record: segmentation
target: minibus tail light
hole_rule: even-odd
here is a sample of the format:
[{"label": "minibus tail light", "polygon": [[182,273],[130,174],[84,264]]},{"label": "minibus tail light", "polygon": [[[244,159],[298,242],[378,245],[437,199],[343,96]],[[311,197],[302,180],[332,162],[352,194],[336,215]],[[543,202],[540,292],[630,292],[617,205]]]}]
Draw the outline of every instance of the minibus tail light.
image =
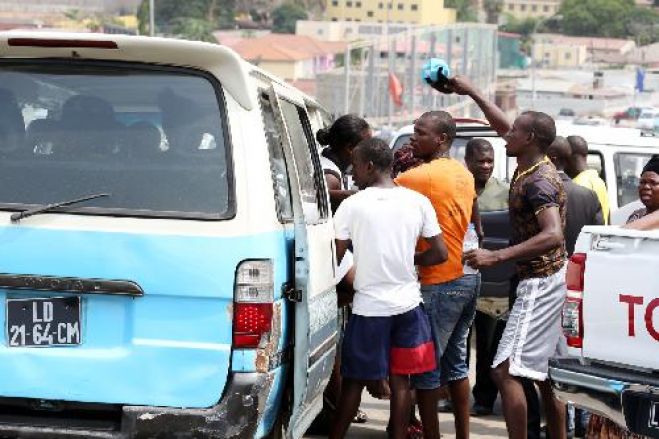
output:
[{"label": "minibus tail light", "polygon": [[274,291],[272,260],[247,260],[240,263],[236,271],[234,294],[233,348],[255,348],[259,346],[262,338],[271,332],[272,326]]}]

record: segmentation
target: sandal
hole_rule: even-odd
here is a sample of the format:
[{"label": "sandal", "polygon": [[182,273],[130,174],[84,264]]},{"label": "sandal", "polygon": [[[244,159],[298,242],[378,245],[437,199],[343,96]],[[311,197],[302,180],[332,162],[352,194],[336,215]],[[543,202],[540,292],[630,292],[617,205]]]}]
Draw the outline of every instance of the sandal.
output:
[{"label": "sandal", "polygon": [[[368,422],[368,415],[362,410],[358,409],[352,421],[352,423],[362,424]],[[323,396],[323,400],[325,408],[329,410],[333,416],[336,412],[336,406],[327,396]]]},{"label": "sandal", "polygon": [[366,423],[368,420],[368,415],[363,411],[359,409],[353,419],[352,423],[361,424]]}]

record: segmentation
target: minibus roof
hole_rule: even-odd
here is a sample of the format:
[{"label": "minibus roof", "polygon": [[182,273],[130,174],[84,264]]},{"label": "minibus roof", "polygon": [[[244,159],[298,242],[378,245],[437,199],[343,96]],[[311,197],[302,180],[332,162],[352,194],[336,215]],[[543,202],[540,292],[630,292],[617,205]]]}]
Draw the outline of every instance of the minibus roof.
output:
[{"label": "minibus roof", "polygon": [[250,110],[257,107],[255,88],[250,85],[250,73],[257,72],[271,81],[276,82],[295,92],[311,105],[320,107],[315,100],[300,91],[289,86],[279,79],[247,62],[230,48],[217,44],[168,38],[108,34],[51,32],[37,31],[9,31],[0,33],[0,58],[75,59],[133,62],[192,68],[209,72],[218,78],[226,90],[243,108]]}]

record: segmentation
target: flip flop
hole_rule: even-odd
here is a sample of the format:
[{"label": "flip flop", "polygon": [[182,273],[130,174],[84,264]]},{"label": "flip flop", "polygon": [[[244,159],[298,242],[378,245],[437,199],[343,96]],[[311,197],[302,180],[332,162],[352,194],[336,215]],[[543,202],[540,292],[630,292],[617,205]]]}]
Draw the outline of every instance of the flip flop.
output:
[{"label": "flip flop", "polygon": [[[352,423],[362,424],[368,422],[368,415],[363,411],[359,409],[356,414],[352,421]],[[323,397],[324,403],[326,408],[334,414],[336,411],[336,407],[334,403],[328,398],[325,396]]]}]

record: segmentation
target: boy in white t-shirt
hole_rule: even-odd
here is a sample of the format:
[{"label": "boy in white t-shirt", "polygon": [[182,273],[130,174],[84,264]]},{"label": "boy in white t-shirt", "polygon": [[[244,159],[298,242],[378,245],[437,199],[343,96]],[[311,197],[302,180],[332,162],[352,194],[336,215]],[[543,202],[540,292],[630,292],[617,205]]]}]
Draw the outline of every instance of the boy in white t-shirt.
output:
[{"label": "boy in white t-shirt", "polygon": [[[436,363],[430,325],[421,307],[422,300],[415,265],[434,265],[446,261],[447,253],[435,212],[427,198],[414,191],[396,186],[390,177],[393,155],[387,144],[381,140],[373,138],[360,142],[352,152],[353,177],[357,186],[363,190],[343,201],[334,215],[338,261],[342,259],[348,248],[352,243],[356,270],[354,285],[355,293],[351,315],[343,338],[341,371],[343,379],[340,403],[330,437],[334,439],[343,438],[359,405],[363,388],[370,382],[390,378],[391,396],[391,421],[393,438],[403,439],[406,433],[411,404],[409,375],[435,370]],[[420,236],[430,244],[430,249],[417,254],[415,248]]]}]

